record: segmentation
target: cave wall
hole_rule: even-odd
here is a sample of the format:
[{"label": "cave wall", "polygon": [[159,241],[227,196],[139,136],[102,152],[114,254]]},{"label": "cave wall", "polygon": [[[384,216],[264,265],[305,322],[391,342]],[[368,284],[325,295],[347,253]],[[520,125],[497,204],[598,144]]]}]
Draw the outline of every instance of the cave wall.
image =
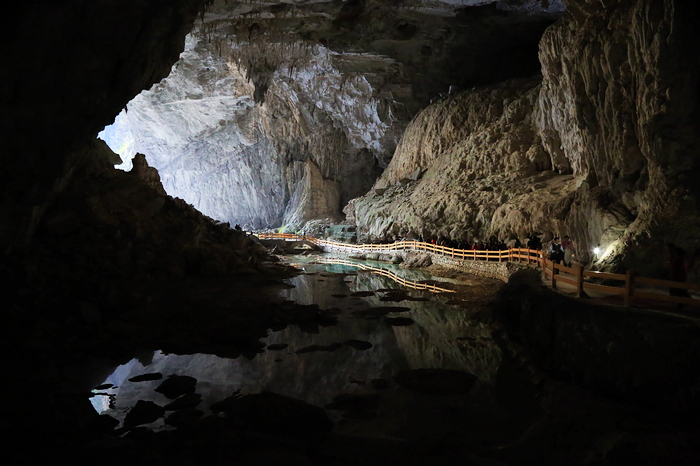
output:
[{"label": "cave wall", "polygon": [[[633,2],[571,2],[567,19],[550,28],[541,41],[540,56],[544,78],[537,126],[550,153],[560,158],[563,153],[582,185],[578,192],[596,191],[607,210],[622,212],[629,220],[605,242],[609,245],[617,238],[620,242],[611,248],[611,255],[626,251],[625,264],[640,269],[658,268],[661,254],[648,248],[666,241],[678,244],[689,251],[697,251],[700,245],[696,188],[691,181],[697,173],[700,60],[692,52],[700,42],[692,19],[693,15],[686,2],[645,0]],[[570,213],[568,221],[585,228],[587,212]],[[595,237],[606,234],[593,231],[588,245],[595,244]]]},{"label": "cave wall", "polygon": [[[366,193],[389,162],[402,132],[415,113],[432,99],[455,88],[532,74],[540,68],[535,54],[541,33],[564,8],[558,1],[544,7],[537,2],[443,2],[426,9],[421,2],[389,4],[374,1],[341,3],[249,4],[214,1],[188,38],[186,49],[168,77],[130,102],[127,114],[136,147],[159,170],[167,192],[188,201],[208,216],[253,228],[281,227],[299,230],[308,219],[341,220],[340,208],[303,210],[309,197],[302,167],[308,160],[319,168],[324,180],[340,185],[340,205]],[[323,204],[329,206],[337,204],[331,195]]]},{"label": "cave wall", "polygon": [[[697,194],[691,182],[697,169],[698,58],[687,54],[699,43],[686,6],[676,2],[641,0],[634,2],[569,2],[567,15],[547,30],[540,43],[541,83],[514,81],[461,94],[429,107],[416,117],[407,129],[390,164],[371,193],[350,203],[345,211],[369,238],[425,234],[463,239],[486,238],[493,234],[506,238],[512,235],[525,236],[534,231],[571,236],[578,247],[579,259],[588,260],[591,248],[600,243],[607,265],[633,267],[648,274],[662,269],[663,257],[658,246],[669,240],[693,252],[698,249]],[[423,178],[410,175],[418,170]]]},{"label": "cave wall", "polygon": [[135,149],[147,155],[150,164],[158,169],[168,193],[186,200],[210,217],[256,229],[287,226],[298,230],[309,218],[339,216],[340,204],[335,193],[330,193],[326,209],[311,208],[307,213],[299,211],[310,204],[299,202],[309,196],[306,173],[303,167],[307,161],[320,169],[320,175],[331,184],[338,184],[343,203],[366,192],[380,172],[379,161],[388,158],[400,134],[396,120],[364,76],[342,76],[335,63],[338,57],[326,48],[298,43],[279,45],[282,53],[288,54],[265,83],[264,101],[255,102],[260,84],[248,76],[248,69],[231,59],[230,52],[240,45],[227,43],[228,52],[222,52],[202,37],[190,34],[185,50],[167,78],[129,102],[126,114]]},{"label": "cave wall", "polygon": [[0,100],[3,110],[0,122],[4,169],[0,177],[3,193],[0,209],[0,237],[5,242],[27,241],[53,193],[65,186],[77,163],[74,156],[86,139],[93,139],[104,126],[110,123],[128,101],[145,88],[166,76],[182,49],[185,36],[191,29],[203,2],[199,0],[161,0],[142,2],[72,0],[55,4],[37,1],[17,2],[4,8],[8,20],[1,34],[6,65],[0,71]]}]

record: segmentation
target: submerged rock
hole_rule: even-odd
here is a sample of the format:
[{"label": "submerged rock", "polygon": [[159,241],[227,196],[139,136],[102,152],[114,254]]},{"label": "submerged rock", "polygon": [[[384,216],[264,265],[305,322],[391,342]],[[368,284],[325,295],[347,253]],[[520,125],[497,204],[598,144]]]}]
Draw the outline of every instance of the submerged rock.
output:
[{"label": "submerged rock", "polygon": [[442,369],[418,369],[414,370],[401,372],[394,377],[394,380],[403,387],[430,394],[443,395],[460,394],[469,392],[476,385],[477,377],[467,372],[454,370]]},{"label": "submerged rock", "polygon": [[298,354],[302,354],[312,352],[317,352],[321,351],[326,352],[331,352],[343,347],[343,344],[339,343],[334,343],[329,345],[316,345],[318,344],[308,346],[298,350],[294,353]]},{"label": "submerged rock", "polygon": [[196,393],[188,393],[181,396],[165,406],[164,407],[165,411],[175,411],[190,408],[194,408],[200,404],[202,396]]},{"label": "submerged rock", "polygon": [[351,312],[353,316],[366,319],[378,319],[385,316],[390,313],[395,312],[407,312],[412,309],[405,307],[388,307],[378,307],[355,311]]},{"label": "submerged rock", "polygon": [[386,317],[384,320],[385,323],[390,326],[409,326],[413,324],[414,320],[410,318],[404,317]]},{"label": "submerged rock", "polygon": [[175,375],[170,375],[167,379],[158,386],[154,391],[161,393],[167,397],[167,398],[174,399],[182,395],[194,392],[197,381],[194,377]]},{"label": "submerged rock", "polygon": [[149,381],[158,380],[163,378],[162,374],[158,372],[153,373],[143,374],[136,376],[127,379],[131,382],[136,382]]},{"label": "submerged rock", "polygon": [[350,294],[351,297],[365,297],[372,296],[376,293],[372,291],[358,291]]},{"label": "submerged rock", "polygon": [[124,420],[124,427],[135,427],[144,424],[154,422],[165,414],[165,409],[150,401],[138,400],[132,409],[127,414]]},{"label": "submerged rock", "polygon": [[356,350],[360,350],[360,351],[369,349],[373,346],[371,342],[353,339],[352,340],[348,340],[343,342],[343,344],[352,348]]},{"label": "submerged rock", "polygon": [[279,351],[284,349],[288,347],[290,345],[286,344],[271,344],[266,347],[267,350],[272,351]]}]

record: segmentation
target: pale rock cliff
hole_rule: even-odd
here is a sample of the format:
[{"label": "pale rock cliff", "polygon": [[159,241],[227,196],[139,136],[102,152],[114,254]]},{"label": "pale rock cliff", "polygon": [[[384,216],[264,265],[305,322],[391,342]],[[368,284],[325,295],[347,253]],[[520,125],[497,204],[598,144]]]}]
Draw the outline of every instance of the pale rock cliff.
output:
[{"label": "pale rock cliff", "polygon": [[[149,162],[158,169],[167,193],[187,200],[208,216],[253,228],[267,228],[286,224],[298,228],[316,215],[339,215],[341,196],[344,202],[367,191],[379,173],[378,159],[387,159],[400,134],[392,127],[394,120],[373,95],[374,90],[364,77],[346,78],[334,66],[335,54],[322,47],[301,48],[299,44],[284,47],[298,61],[273,73],[267,85],[264,103],[255,103],[255,84],[246,77],[246,69],[226,57],[218,56],[214,47],[191,35],[185,51],[169,76],[151,89],[142,93],[128,104],[126,116],[137,150],[146,154]],[[311,179],[305,167],[307,163],[313,164],[330,191],[316,190],[312,205],[304,189]],[[321,210],[310,206],[327,205]]]}]

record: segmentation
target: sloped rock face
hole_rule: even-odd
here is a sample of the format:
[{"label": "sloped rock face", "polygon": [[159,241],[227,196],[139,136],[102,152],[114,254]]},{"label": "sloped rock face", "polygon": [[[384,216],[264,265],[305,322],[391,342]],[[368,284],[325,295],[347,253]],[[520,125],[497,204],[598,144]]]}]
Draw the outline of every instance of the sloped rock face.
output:
[{"label": "sloped rock face", "polygon": [[[698,166],[692,150],[697,146],[697,105],[698,59],[685,57],[685,48],[699,43],[682,5],[641,0],[636,2],[590,3],[572,2],[567,17],[548,29],[539,47],[543,74],[542,83],[521,81],[459,95],[425,109],[410,125],[399,144],[393,160],[371,193],[350,203],[346,212],[370,238],[412,234],[444,235],[453,238],[522,235],[537,231],[571,236],[578,246],[579,258],[587,261],[590,248],[601,243],[604,259],[647,271],[658,270],[663,259],[657,250],[646,255],[644,245],[669,239],[692,251],[698,247],[697,194],[690,182]],[[415,171],[427,170],[421,179],[410,180]]]},{"label": "sloped rock face", "polygon": [[512,232],[524,236],[536,225],[554,227],[561,200],[573,194],[576,188],[573,176],[552,171],[552,160],[545,150],[534,126],[532,117],[540,87],[538,79],[515,81],[469,93],[463,93],[430,107],[418,115],[407,129],[398,147],[394,158],[370,194],[350,203],[345,212],[357,222],[370,237],[443,236],[465,241],[497,234],[506,235]]}]

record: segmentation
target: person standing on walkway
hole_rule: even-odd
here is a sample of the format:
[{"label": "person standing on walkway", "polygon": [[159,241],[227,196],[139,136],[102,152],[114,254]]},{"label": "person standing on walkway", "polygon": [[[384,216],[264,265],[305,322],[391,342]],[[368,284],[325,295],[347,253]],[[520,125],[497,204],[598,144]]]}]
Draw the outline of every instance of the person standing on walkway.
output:
[{"label": "person standing on walkway", "polygon": [[561,243],[564,253],[564,265],[570,268],[574,249],[573,243],[568,236],[564,236],[564,238]]},{"label": "person standing on walkway", "polygon": [[558,264],[564,259],[564,251],[562,250],[562,246],[559,242],[559,238],[555,237],[551,244],[550,255],[550,259],[554,262]]}]

